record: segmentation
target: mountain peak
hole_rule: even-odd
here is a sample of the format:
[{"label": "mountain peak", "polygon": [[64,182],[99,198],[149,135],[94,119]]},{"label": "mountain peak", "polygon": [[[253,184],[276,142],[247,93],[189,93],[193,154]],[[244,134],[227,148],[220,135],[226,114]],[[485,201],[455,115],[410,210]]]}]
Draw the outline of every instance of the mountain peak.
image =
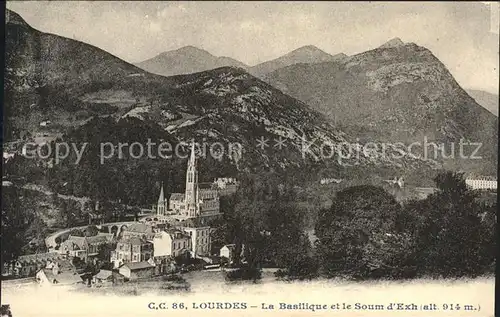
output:
[{"label": "mountain peak", "polygon": [[184,46],[176,50],[177,51],[204,51],[204,50],[197,47],[190,45],[186,45],[188,46]]},{"label": "mountain peak", "polygon": [[334,60],[340,60],[348,57],[349,56],[344,53],[339,53],[334,55],[333,56]]},{"label": "mountain peak", "polygon": [[301,47],[300,47],[293,51],[323,51],[317,47],[313,45],[306,45]]},{"label": "mountain peak", "polygon": [[313,45],[307,45],[298,48],[292,51],[285,55],[293,56],[291,55],[310,55],[308,56],[319,55],[323,56],[330,55],[317,47]]},{"label": "mountain peak", "polygon": [[275,60],[280,61],[288,65],[296,63],[314,63],[330,61],[333,59],[333,56],[325,52],[317,47],[313,45],[307,45],[296,49]]},{"label": "mountain peak", "polygon": [[199,55],[214,56],[207,51],[196,47],[191,45],[188,45],[172,51],[165,52],[162,54],[169,54],[174,53],[190,55]]},{"label": "mountain peak", "polygon": [[398,37],[397,37],[388,41],[379,47],[380,48],[388,48],[404,46],[406,44]]},{"label": "mountain peak", "polygon": [[229,57],[218,57],[205,50],[190,45],[173,50],[164,52],[150,59],[136,64],[136,65],[145,70],[152,73],[167,76],[196,73],[225,66],[247,67],[241,62]]}]

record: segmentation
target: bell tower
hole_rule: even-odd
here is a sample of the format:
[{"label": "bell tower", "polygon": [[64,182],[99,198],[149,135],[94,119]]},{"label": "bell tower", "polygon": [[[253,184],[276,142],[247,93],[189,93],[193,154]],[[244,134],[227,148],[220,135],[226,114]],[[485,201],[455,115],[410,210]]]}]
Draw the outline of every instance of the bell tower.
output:
[{"label": "bell tower", "polygon": [[188,163],[186,175],[186,183],[185,200],[187,215],[190,217],[197,217],[199,213],[198,190],[198,173],[196,167],[196,160],[195,147],[194,142],[192,144],[191,155]]}]

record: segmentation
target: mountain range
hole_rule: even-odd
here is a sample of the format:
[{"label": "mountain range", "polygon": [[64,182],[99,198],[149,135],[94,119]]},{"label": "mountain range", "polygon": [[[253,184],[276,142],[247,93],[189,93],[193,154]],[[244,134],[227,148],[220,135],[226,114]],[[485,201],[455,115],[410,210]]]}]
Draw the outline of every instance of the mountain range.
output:
[{"label": "mountain range", "polygon": [[[113,133],[112,126],[123,127],[123,123],[144,127],[150,133],[175,142],[187,142],[192,139],[222,142],[223,144],[238,143],[243,146],[243,154],[240,162],[232,157],[224,157],[241,169],[265,168],[283,170],[287,168],[316,164],[316,157],[302,152],[303,140],[319,140],[323,143],[339,144],[347,141],[345,133],[337,129],[321,114],[313,110],[306,104],[289,96],[240,68],[224,67],[192,74],[168,77],[152,74],[88,44],[33,29],[16,13],[9,11],[6,27],[6,87],[5,120],[6,139],[17,139],[24,133],[35,134],[40,128],[38,123],[50,119],[52,129],[64,135],[79,136],[88,140],[106,141],[93,126],[106,122],[107,135],[112,139],[118,138]],[[395,166],[391,159],[378,158],[370,153],[358,159],[353,157],[357,164],[368,166],[380,163],[390,166]],[[286,148],[278,149],[272,141],[279,138],[286,139]],[[268,147],[258,147],[255,140],[260,137],[269,139]],[[322,145],[319,141],[308,149],[313,153],[318,154]],[[424,165],[428,164],[408,157],[409,164]],[[331,162],[319,162],[327,166]],[[401,165],[406,160],[398,160]],[[144,141],[148,135],[141,136]]]},{"label": "mountain range", "polygon": [[186,46],[176,50],[165,52],[158,55],[152,58],[136,64],[139,67],[149,72],[165,76],[169,76],[199,72],[226,66],[231,66],[243,68],[247,68],[248,66],[241,62],[229,57],[217,57],[204,50],[191,46]]},{"label": "mountain range", "polygon": [[[346,60],[348,57],[345,53],[340,53],[333,55],[327,53],[313,45],[303,46],[275,59],[258,64],[254,66],[249,66],[242,62],[229,57],[217,57],[204,50],[191,46],[187,46],[174,50],[165,52],[145,61],[135,64],[137,66],[151,73],[167,76],[194,73],[225,66],[233,66],[245,69],[251,74],[264,79],[266,75],[276,70],[296,64],[316,64],[324,62],[330,62]],[[498,95],[488,93],[483,91],[467,89],[466,92],[475,99],[478,103],[489,111],[498,116]],[[379,49],[383,49],[404,46],[403,41],[399,38],[394,38],[380,46]]]},{"label": "mountain range", "polygon": [[[301,64],[296,64],[276,70],[265,75],[265,81],[286,93],[308,104],[314,109],[327,116],[339,128],[358,136],[362,140],[377,140],[385,142],[422,142],[425,137],[430,141],[446,144],[459,143],[461,139],[484,143],[481,152],[490,173],[496,169],[498,120],[493,114],[481,106],[461,88],[443,64],[427,49],[412,43],[404,43],[397,38],[375,49],[332,62]],[[460,160],[460,169],[466,169],[479,163],[468,160]]]},{"label": "mountain range", "polygon": [[265,62],[259,64],[249,68],[248,71],[256,76],[262,76],[275,70],[295,64],[304,63],[314,63],[329,62],[341,60],[347,57],[344,53],[340,53],[333,56],[312,45],[304,46],[275,59]]},{"label": "mountain range", "polygon": [[175,50],[164,52],[152,58],[142,62],[136,63],[137,66],[149,72],[160,75],[169,76],[199,72],[225,66],[231,66],[245,69],[251,74],[257,76],[262,76],[274,70],[298,63],[316,63],[339,60],[348,56],[342,53],[331,55],[312,45],[301,47],[275,59],[258,64],[254,66],[249,66],[240,61],[227,57],[217,57],[206,51],[192,46],[186,46]]},{"label": "mountain range", "polygon": [[[145,62],[133,65],[91,45],[55,35],[41,32],[31,27],[16,13],[8,11],[6,30],[5,138],[15,140],[24,132],[36,133],[40,122],[49,118],[53,129],[69,137],[104,140],[102,135],[117,139],[116,131],[140,129],[144,141],[149,134],[176,142],[188,141],[192,139],[241,144],[244,152],[241,159],[226,155],[225,162],[242,170],[268,169],[281,171],[294,167],[309,175],[313,166],[339,171],[350,166],[350,172],[386,169],[395,171],[412,170],[422,174],[439,166],[438,162],[405,155],[401,157],[381,156],[371,151],[344,160],[342,167],[335,160],[317,161],[314,156],[303,152],[303,140],[320,140],[310,147],[311,153],[319,155],[324,144],[338,145],[347,142],[366,142],[369,135],[379,138],[417,136],[421,129],[437,140],[453,140],[462,136],[474,140],[478,136],[491,139],[492,127],[496,121],[459,87],[443,65],[427,50],[416,45],[393,41],[385,47],[349,57],[345,55],[332,56],[312,46],[303,47],[275,60],[249,68],[234,60],[214,56],[207,52],[191,47],[160,55],[148,62],[151,67],[148,72]],[[226,66],[189,74],[165,77],[165,72],[195,71],[221,65],[217,63],[232,63],[242,67]],[[278,149],[272,141],[283,137],[287,142],[286,148]],[[271,142],[260,148],[256,142],[260,136]],[[164,66],[162,58],[172,67],[151,69]],[[103,135],[96,126],[107,128]]]}]

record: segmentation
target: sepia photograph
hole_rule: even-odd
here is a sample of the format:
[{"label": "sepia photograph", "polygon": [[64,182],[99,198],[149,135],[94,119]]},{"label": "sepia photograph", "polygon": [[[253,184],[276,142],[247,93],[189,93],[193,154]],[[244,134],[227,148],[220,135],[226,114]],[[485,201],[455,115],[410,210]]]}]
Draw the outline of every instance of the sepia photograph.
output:
[{"label": "sepia photograph", "polygon": [[3,61],[1,233],[1,317],[260,316],[495,316],[495,279],[497,246],[497,204],[500,4],[495,2],[140,1],[8,1],[4,4]]}]

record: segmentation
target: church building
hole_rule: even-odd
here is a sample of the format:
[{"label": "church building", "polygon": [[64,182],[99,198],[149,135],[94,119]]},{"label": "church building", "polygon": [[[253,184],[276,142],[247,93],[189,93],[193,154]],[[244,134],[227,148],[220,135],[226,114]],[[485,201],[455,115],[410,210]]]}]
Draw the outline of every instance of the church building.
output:
[{"label": "church building", "polygon": [[202,217],[215,216],[220,215],[219,194],[217,190],[212,188],[211,184],[198,183],[198,173],[196,163],[196,157],[194,144],[193,142],[190,158],[188,162],[186,174],[186,187],[184,193],[175,193],[171,194],[168,201],[166,199],[163,186],[162,185],[157,204],[156,211],[158,216],[170,215],[179,219],[185,219]]}]

